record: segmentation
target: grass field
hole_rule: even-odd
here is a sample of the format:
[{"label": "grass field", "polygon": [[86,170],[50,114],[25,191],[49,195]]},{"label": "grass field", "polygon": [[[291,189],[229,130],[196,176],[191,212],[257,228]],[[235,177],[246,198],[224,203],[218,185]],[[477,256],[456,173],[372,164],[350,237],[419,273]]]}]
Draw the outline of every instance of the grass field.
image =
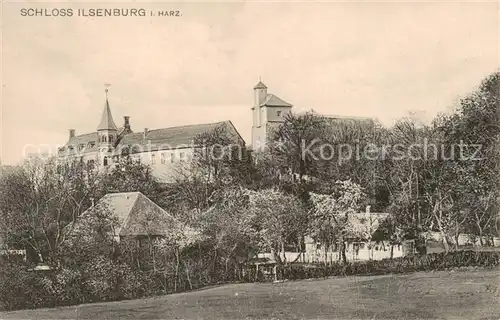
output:
[{"label": "grass field", "polygon": [[147,299],[105,303],[100,303],[52,309],[26,310],[4,313],[0,313],[0,319],[179,319],[468,319],[500,319],[500,269],[487,271],[443,272],[418,273],[407,275],[337,278],[322,280],[309,280],[283,283],[237,284],[208,288],[202,290]]}]

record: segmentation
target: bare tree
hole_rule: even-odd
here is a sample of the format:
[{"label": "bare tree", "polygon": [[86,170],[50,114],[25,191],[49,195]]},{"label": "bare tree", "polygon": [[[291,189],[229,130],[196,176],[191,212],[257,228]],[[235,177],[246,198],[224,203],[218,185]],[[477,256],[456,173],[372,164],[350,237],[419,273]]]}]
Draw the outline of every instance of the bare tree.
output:
[{"label": "bare tree", "polygon": [[99,175],[95,173],[93,169],[87,167],[81,160],[60,161],[53,158],[31,161],[9,174],[0,177],[0,212],[3,216],[3,220],[9,241],[14,245],[22,246],[33,251],[38,257],[40,261],[53,260],[59,246],[64,240],[63,228],[70,223],[75,221],[83,211],[89,207],[99,181]]}]

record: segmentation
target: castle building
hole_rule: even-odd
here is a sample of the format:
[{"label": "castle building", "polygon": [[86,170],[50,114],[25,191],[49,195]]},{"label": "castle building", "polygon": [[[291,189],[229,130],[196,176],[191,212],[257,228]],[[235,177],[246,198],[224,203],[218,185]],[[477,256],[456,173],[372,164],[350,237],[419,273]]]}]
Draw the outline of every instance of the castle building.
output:
[{"label": "castle building", "polygon": [[[226,121],[166,128],[151,130],[147,128],[139,132],[134,132],[131,127],[130,116],[123,116],[123,126],[118,127],[113,119],[106,88],[106,97],[102,114],[95,132],[79,135],[75,135],[75,129],[70,129],[68,141],[58,151],[59,158],[65,158],[77,157],[87,163],[103,169],[111,167],[124,155],[129,155],[152,168],[153,175],[163,181],[167,182],[175,178],[177,163],[187,163],[191,160],[195,149],[201,147],[194,145],[195,138],[199,135],[221,127],[232,137],[233,143],[244,146],[245,142],[231,121]],[[287,115],[291,113],[292,105],[274,94],[268,92],[267,86],[260,81],[253,87],[254,99],[252,108],[251,151],[256,153],[262,151],[269,142],[275,129],[284,122]],[[326,117],[332,120],[341,120],[337,117]]]},{"label": "castle building", "polygon": [[68,140],[65,145],[58,149],[58,159],[78,159],[101,170],[112,167],[122,157],[128,155],[152,168],[152,174],[161,181],[166,182],[172,181],[178,172],[176,169],[192,160],[194,150],[200,146],[195,145],[195,140],[198,135],[208,132],[217,128],[223,128],[235,143],[244,147],[245,143],[231,121],[227,121],[174,127],[151,130],[147,128],[139,132],[133,132],[129,115],[123,117],[123,126],[118,127],[113,118],[106,90],[106,99],[101,117],[95,132],[80,135],[76,135],[75,129],[70,129]]}]

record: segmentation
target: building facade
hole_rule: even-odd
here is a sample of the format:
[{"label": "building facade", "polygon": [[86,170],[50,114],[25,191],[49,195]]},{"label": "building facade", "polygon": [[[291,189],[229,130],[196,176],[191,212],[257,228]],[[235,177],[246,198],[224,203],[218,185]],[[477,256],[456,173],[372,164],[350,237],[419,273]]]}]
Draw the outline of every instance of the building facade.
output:
[{"label": "building facade", "polygon": [[[147,165],[151,166],[153,175],[163,181],[167,182],[173,179],[180,164],[188,164],[192,158],[195,149],[201,147],[195,145],[195,138],[199,135],[221,127],[229,134],[234,144],[244,146],[245,142],[231,121],[226,121],[149,130],[148,128],[138,132],[132,130],[130,116],[124,116],[122,126],[117,126],[111,111],[106,88],[106,97],[103,110],[95,132],[77,135],[75,129],[70,129],[68,140],[65,145],[59,148],[58,155],[59,159],[77,158],[98,168],[104,169],[111,167],[124,155],[129,155]],[[274,94],[268,92],[267,86],[260,81],[253,87],[254,99],[252,108],[251,149],[254,152],[262,151],[272,138],[273,132],[285,119],[292,111],[292,105]],[[344,121],[351,118],[342,118],[327,116],[322,116],[333,121]],[[360,119],[355,119],[356,123]]]},{"label": "building facade", "polygon": [[113,118],[107,95],[101,117],[95,132],[80,135],[76,135],[75,129],[70,129],[68,140],[65,145],[58,149],[58,159],[78,159],[101,170],[111,167],[118,162],[121,157],[129,156],[153,168],[152,174],[162,182],[168,182],[173,180],[178,172],[177,169],[183,165],[188,164],[192,158],[195,149],[200,147],[195,144],[196,136],[222,127],[234,143],[244,147],[244,141],[230,120],[212,123],[182,126],[150,130],[146,127],[143,131],[137,132],[132,131],[130,116],[123,116],[123,126],[118,127]]}]

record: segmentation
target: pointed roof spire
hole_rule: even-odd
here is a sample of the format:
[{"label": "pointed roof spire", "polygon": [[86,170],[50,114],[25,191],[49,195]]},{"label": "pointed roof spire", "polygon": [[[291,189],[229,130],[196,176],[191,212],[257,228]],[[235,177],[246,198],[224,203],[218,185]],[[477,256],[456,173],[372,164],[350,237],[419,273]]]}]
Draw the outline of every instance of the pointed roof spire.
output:
[{"label": "pointed roof spire", "polygon": [[[106,88],[105,90],[106,98],[104,109],[101,118],[100,122],[97,128],[98,132],[100,130],[117,130],[117,128],[113,120],[110,108],[109,106],[108,97],[107,92],[108,94],[108,89]],[[109,85],[106,85],[106,87],[109,87]]]},{"label": "pointed roof spire", "polygon": [[267,87],[263,82],[262,84],[261,78],[259,75],[259,82],[255,85],[254,89],[267,89]]}]

